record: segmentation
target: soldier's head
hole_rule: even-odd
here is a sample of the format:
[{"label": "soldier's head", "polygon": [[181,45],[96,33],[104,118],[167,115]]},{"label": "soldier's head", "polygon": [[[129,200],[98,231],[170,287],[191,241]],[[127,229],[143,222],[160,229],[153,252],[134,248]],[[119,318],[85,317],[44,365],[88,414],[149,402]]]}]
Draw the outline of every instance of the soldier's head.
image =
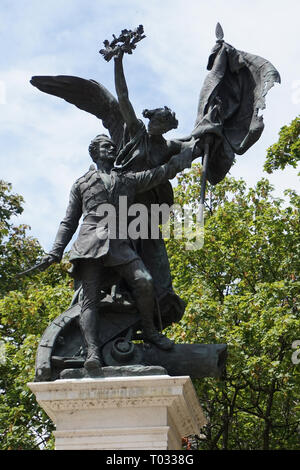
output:
[{"label": "soldier's head", "polygon": [[96,164],[98,168],[105,166],[106,168],[113,167],[116,156],[116,147],[114,143],[108,136],[104,134],[100,134],[95,137],[91,142],[89,146],[89,153],[92,159]]},{"label": "soldier's head", "polygon": [[148,132],[153,135],[161,135],[167,132],[172,129],[178,128],[178,122],[175,116],[175,113],[170,110],[170,109],[166,106],[162,108],[158,108],[151,110],[145,109],[143,112],[143,116],[149,119],[148,128]]}]

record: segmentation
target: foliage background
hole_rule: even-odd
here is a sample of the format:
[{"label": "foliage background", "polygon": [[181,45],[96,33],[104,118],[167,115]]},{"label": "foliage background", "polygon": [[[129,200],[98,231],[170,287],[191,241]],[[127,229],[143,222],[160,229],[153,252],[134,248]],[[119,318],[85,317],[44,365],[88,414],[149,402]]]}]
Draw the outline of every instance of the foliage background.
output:
[{"label": "foliage background", "polygon": [[[207,378],[194,381],[202,405],[208,419],[208,425],[204,428],[202,437],[192,436],[184,443],[187,448],[210,449],[299,449],[300,399],[300,365],[292,362],[292,343],[300,338],[299,289],[299,197],[295,191],[287,190],[285,201],[272,197],[272,187],[266,178],[260,179],[254,188],[248,188],[242,179],[227,178],[215,187],[208,186],[205,220],[205,247],[197,252],[184,250],[184,241],[169,239],[167,243],[175,289],[187,302],[186,314],[180,324],[171,326],[166,333],[177,342],[228,343],[228,353],[226,376],[221,380]],[[69,306],[74,287],[67,273],[68,264],[67,260],[31,277],[19,278],[16,273],[39,261],[43,253],[38,241],[28,235],[29,227],[11,222],[22,212],[23,197],[13,194],[10,184],[0,181],[0,295],[0,450],[53,448],[52,423],[38,405],[26,384],[33,380],[35,355],[38,342],[47,325]],[[268,150],[265,168],[270,172],[295,164],[299,157],[299,117],[280,131],[278,142]],[[196,209],[199,198],[201,166],[196,164],[191,171],[178,177],[178,184],[175,190],[176,202],[182,205],[188,203]]]}]

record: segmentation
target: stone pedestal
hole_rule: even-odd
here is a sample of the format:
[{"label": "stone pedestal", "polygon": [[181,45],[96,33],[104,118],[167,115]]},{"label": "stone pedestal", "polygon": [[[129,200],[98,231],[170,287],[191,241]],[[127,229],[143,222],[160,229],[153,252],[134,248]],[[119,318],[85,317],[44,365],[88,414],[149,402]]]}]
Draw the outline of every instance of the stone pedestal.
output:
[{"label": "stone pedestal", "polygon": [[155,376],[92,378],[57,380],[53,382],[36,382],[27,384],[35,394],[38,402],[56,425],[55,440],[57,450],[67,449],[114,450],[181,450],[181,438],[193,434],[200,434],[200,429],[206,422],[191,380],[189,376],[173,377],[164,374]]}]

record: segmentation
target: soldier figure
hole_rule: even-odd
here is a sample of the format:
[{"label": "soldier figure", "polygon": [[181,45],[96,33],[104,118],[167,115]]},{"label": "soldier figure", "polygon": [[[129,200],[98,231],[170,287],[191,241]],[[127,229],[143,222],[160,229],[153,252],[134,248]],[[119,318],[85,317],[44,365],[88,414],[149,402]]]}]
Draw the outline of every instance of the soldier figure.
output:
[{"label": "soldier figure", "polygon": [[77,180],[71,189],[69,203],[65,217],[61,223],[50,253],[43,259],[48,265],[61,260],[65,248],[70,241],[76,230],[83,214],[83,219],[78,236],[70,251],[70,261],[72,265],[71,275],[82,282],[83,298],[80,319],[80,325],[87,348],[87,357],[85,363],[85,368],[90,369],[103,366],[99,351],[97,328],[97,319],[99,304],[99,293],[100,287],[111,287],[117,279],[123,279],[128,286],[134,299],[140,315],[143,334],[143,339],[166,351],[173,347],[173,342],[156,329],[154,323],[154,296],[152,279],[142,260],[135,250],[129,237],[123,238],[117,234],[116,238],[110,238],[109,229],[104,223],[104,217],[100,209],[102,204],[112,204],[118,213],[119,196],[127,197],[128,207],[133,204],[136,194],[144,192],[175,177],[178,172],[190,166],[193,159],[197,157],[196,153],[191,146],[169,160],[169,162],[153,169],[139,172],[118,172],[113,169],[116,156],[115,144],[106,135],[99,135],[90,143],[89,152],[98,169],[91,169],[82,177]]}]

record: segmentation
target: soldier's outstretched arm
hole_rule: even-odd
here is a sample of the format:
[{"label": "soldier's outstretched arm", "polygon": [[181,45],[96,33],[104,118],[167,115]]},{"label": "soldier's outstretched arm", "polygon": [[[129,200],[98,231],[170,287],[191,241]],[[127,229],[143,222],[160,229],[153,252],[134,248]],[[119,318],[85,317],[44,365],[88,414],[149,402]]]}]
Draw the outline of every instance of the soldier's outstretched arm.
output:
[{"label": "soldier's outstretched arm", "polygon": [[75,184],[71,189],[69,203],[65,217],[60,224],[53,246],[50,252],[46,254],[38,264],[29,268],[22,272],[18,273],[18,276],[23,276],[28,275],[35,271],[40,272],[45,270],[52,264],[61,260],[65,248],[71,239],[77,228],[82,212],[81,196]]}]

